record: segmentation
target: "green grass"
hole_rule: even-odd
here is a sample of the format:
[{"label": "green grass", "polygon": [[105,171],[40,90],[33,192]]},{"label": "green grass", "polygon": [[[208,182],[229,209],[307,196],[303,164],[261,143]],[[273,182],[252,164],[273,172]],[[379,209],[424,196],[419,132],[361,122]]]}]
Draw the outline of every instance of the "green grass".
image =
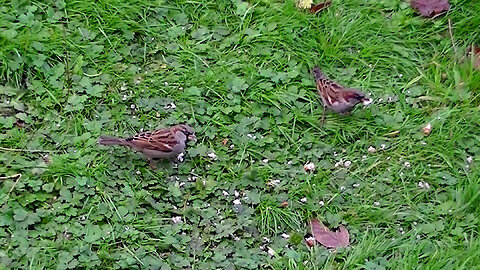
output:
[{"label": "green grass", "polygon": [[[453,0],[450,12],[433,20],[419,17],[405,2],[390,0],[356,0],[334,1],[331,7],[315,16],[298,10],[292,2],[274,1],[150,1],[146,0],[60,1],[0,1],[0,140],[1,180],[0,203],[0,268],[189,269],[476,269],[480,262],[479,224],[480,163],[480,72],[473,68],[471,59],[462,59],[467,46],[480,43],[480,6],[474,1]],[[153,172],[139,155],[121,148],[97,147],[96,140],[100,134],[124,136],[185,121],[196,128],[198,143],[188,149],[185,162],[175,169],[168,164]],[[318,123],[323,111],[309,70],[316,64],[335,81],[370,92],[376,103],[366,108],[359,107],[348,117],[328,113],[325,126]],[[319,246],[308,248],[303,238],[309,232],[308,220],[314,216],[332,228],[344,223],[350,233],[351,247],[333,253]],[[316,172],[306,175],[302,166],[310,160],[316,164]],[[425,137],[420,128],[432,122],[432,133]],[[266,184],[277,178],[281,183],[274,188]],[[212,150],[219,156],[215,162],[207,156]],[[430,189],[419,188],[419,181],[428,182]],[[181,217],[182,223],[173,224],[173,217]],[[352,161],[347,169],[338,162]],[[368,153],[369,146],[374,146],[378,152]],[[173,101],[175,109],[163,108]],[[452,38],[448,30],[448,19],[452,26]],[[281,237],[283,233],[291,234],[288,240]],[[269,257],[268,247],[277,253]]]}]

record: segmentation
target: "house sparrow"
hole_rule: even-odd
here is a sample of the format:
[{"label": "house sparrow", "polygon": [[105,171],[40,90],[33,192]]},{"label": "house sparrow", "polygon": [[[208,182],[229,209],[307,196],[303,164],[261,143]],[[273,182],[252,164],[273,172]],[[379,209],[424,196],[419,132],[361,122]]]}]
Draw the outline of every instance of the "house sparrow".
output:
[{"label": "house sparrow", "polygon": [[318,67],[314,67],[312,71],[316,82],[317,91],[320,96],[322,100],[324,110],[322,116],[322,124],[325,119],[325,106],[331,109],[337,113],[343,114],[347,114],[352,110],[354,106],[361,102],[362,102],[367,106],[371,101],[364,93],[359,90],[351,88],[346,88],[327,78],[323,73]]},{"label": "house sparrow", "polygon": [[121,138],[103,136],[99,136],[98,143],[102,145],[118,145],[130,147],[132,149],[141,152],[148,160],[151,167],[154,168],[153,159],[172,159],[184,152],[186,145],[189,141],[196,141],[196,137],[193,128],[185,124],[180,124],[168,128],[151,131],[143,132],[125,139]]}]

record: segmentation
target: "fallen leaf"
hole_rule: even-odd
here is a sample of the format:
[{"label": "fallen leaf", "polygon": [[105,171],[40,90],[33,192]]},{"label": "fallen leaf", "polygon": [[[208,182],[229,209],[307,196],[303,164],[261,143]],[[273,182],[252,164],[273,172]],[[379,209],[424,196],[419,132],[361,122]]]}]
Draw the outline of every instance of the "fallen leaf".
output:
[{"label": "fallen leaf", "polygon": [[311,247],[315,245],[315,238],[313,237],[309,237],[305,239],[306,243],[308,247]]},{"label": "fallen leaf", "polygon": [[[473,57],[473,67],[480,70],[480,47],[476,46],[470,46],[467,48],[467,52],[466,54],[468,58],[472,57]],[[468,60],[470,59],[466,59]]]},{"label": "fallen leaf", "polygon": [[283,201],[280,206],[283,207],[287,207],[288,206],[288,202],[287,201]]},{"label": "fallen leaf", "polygon": [[303,166],[305,172],[311,172],[315,171],[315,164],[313,162],[309,162],[305,164],[304,167]]},{"label": "fallen leaf", "polygon": [[47,164],[50,164],[51,162],[51,158],[47,153],[46,155],[42,155],[42,157],[43,161]]},{"label": "fallen leaf", "polygon": [[412,8],[416,9],[423,17],[433,17],[438,15],[445,11],[448,11],[450,7],[449,2],[448,0],[412,0],[411,3]]},{"label": "fallen leaf", "polygon": [[429,123],[423,127],[422,130],[423,133],[428,136],[431,132],[432,131],[432,127],[431,123]]},{"label": "fallen leaf", "polygon": [[230,140],[228,138],[224,138],[221,142],[224,147],[228,142]]},{"label": "fallen leaf", "polygon": [[316,4],[311,6],[310,11],[311,13],[315,14],[327,8],[331,5],[331,1],[327,1],[322,3]]},{"label": "fallen leaf", "polygon": [[331,231],[316,219],[313,219],[310,221],[311,225],[311,229],[312,233],[315,238],[315,240],[324,246],[328,248],[332,248],[345,247],[349,246],[349,234],[346,228],[342,225],[339,226],[339,230],[335,232]]},{"label": "fallen leaf", "polygon": [[313,3],[313,0],[297,0],[296,2],[296,6],[301,9],[310,9]]},{"label": "fallen leaf", "polygon": [[25,126],[25,122],[23,120],[17,119],[15,124],[16,124],[17,127],[24,128]]}]

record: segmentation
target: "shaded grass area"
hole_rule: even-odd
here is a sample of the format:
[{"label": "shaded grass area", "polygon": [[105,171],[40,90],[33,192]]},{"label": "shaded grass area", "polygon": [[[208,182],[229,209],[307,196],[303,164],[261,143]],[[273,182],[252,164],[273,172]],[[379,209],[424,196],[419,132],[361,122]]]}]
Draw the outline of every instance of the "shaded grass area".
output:
[{"label": "shaded grass area", "polygon": [[[94,2],[74,1],[39,2],[9,1],[0,5],[1,146],[2,176],[22,175],[2,180],[0,222],[0,262],[3,268],[169,268],[376,269],[460,269],[478,266],[479,186],[479,100],[480,72],[473,70],[471,59],[462,59],[466,46],[479,42],[480,6],[472,1],[452,1],[452,9],[445,16],[432,20],[419,18],[404,1],[341,1],[316,16],[299,11],[292,2],[258,1],[250,3],[235,1],[200,2],[196,1],[105,1]],[[165,163],[158,171],[151,171],[140,156],[121,148],[106,149],[95,145],[99,134],[124,136],[185,121],[195,127],[199,141],[188,150],[186,161],[176,169]],[[317,64],[335,81],[370,92],[376,103],[367,108],[357,108],[349,118],[328,113],[325,126],[319,124],[322,108],[309,70]],[[319,246],[309,249],[302,238],[308,232],[307,219],[317,217],[332,228],[344,223],[351,234],[352,247],[332,253]],[[308,160],[317,164],[315,173],[305,174],[302,167]],[[432,133],[426,137],[420,130],[427,122],[433,125]],[[213,150],[219,158],[214,161],[206,156]],[[278,178],[280,185],[273,187],[266,184]],[[430,189],[419,188],[419,182],[428,182]],[[366,150],[372,145],[377,150],[374,154]],[[164,108],[173,101],[175,109]],[[290,234],[290,239],[281,238],[282,233]],[[453,36],[447,27],[450,18]]]}]

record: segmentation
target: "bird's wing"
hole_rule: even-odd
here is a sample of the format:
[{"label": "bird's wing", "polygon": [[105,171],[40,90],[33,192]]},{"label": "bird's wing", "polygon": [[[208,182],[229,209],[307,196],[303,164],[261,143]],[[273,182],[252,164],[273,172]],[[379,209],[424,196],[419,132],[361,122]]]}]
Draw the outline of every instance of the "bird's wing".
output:
[{"label": "bird's wing", "polygon": [[330,106],[334,103],[340,101],[343,97],[342,98],[342,93],[344,89],[344,87],[337,83],[333,81],[326,79],[322,79],[324,80],[317,80],[317,89],[320,95],[322,96],[323,100],[327,102],[326,106]]},{"label": "bird's wing", "polygon": [[126,139],[126,141],[136,148],[143,149],[147,149],[157,151],[167,152],[171,152],[174,146],[178,143],[174,133],[171,129],[161,129],[159,130],[140,133],[130,138]]}]

